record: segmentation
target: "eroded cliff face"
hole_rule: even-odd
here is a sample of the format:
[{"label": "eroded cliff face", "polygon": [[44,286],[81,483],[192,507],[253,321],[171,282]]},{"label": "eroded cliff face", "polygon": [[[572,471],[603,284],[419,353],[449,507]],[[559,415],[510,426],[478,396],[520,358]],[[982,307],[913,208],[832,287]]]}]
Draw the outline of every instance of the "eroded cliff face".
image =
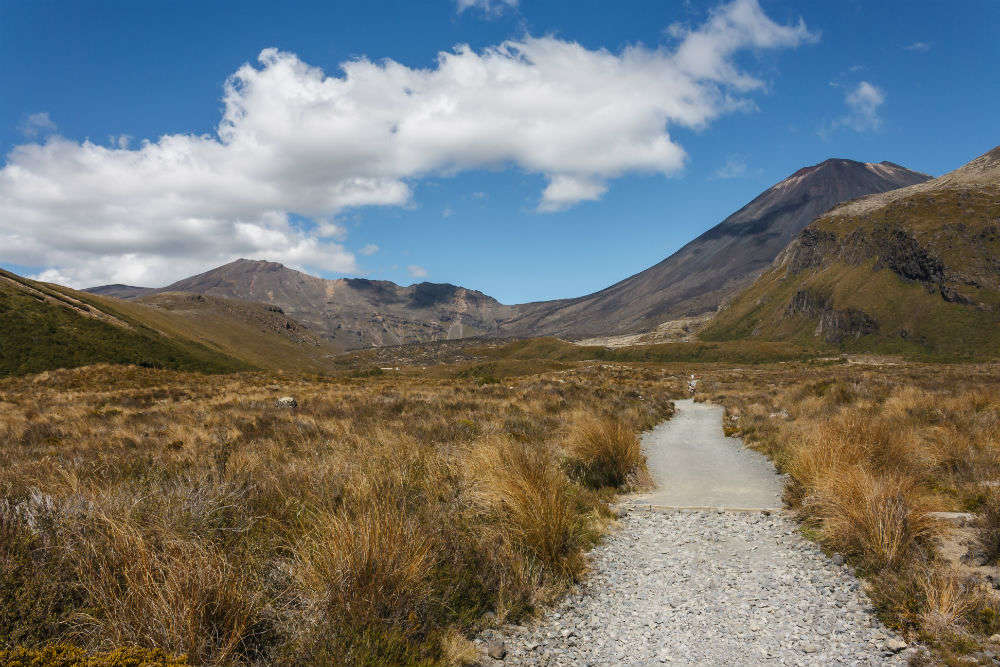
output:
[{"label": "eroded cliff face", "polygon": [[996,149],[963,168],[929,182],[845,204],[811,223],[779,254],[771,268],[714,319],[702,336],[717,339],[751,336],[774,340],[814,338],[826,343],[858,347],[877,346],[893,340],[926,347],[929,351],[966,348],[965,342],[1000,347],[1000,158],[1000,149]]},{"label": "eroded cliff face", "polygon": [[518,305],[512,318],[502,323],[502,330],[508,335],[554,335],[571,338],[627,334],[652,330],[665,321],[710,313],[749,285],[768,268],[782,249],[812,221],[840,203],[874,193],[882,193],[925,181],[930,177],[889,162],[865,163],[841,159],[831,159],[817,165],[803,168],[766,190],[742,208],[658,264],[599,292],[579,298]]}]

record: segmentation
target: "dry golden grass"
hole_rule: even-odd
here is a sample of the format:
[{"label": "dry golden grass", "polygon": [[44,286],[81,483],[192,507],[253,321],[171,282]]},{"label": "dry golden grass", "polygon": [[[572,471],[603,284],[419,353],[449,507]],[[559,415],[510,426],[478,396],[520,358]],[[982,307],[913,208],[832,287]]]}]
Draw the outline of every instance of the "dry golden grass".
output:
[{"label": "dry golden grass", "polygon": [[467,469],[473,485],[469,492],[472,507],[486,520],[490,541],[501,548],[530,554],[532,560],[547,568],[555,568],[572,578],[578,574],[582,565],[579,557],[584,535],[583,517],[574,502],[571,485],[559,467],[553,453],[501,436],[477,442],[467,457]]},{"label": "dry golden grass", "polygon": [[[869,582],[871,597],[887,622],[948,652],[973,649],[1000,627],[1000,606],[994,593],[942,562],[934,542],[945,527],[927,518],[930,510],[980,511],[984,552],[995,560],[1000,502],[986,482],[1000,479],[1000,367],[987,365],[849,364],[834,361],[747,366],[572,362],[489,369],[491,377],[467,372],[467,365],[328,379],[239,375],[209,377],[175,372],[101,366],[0,380],[0,650],[67,641],[95,653],[132,645],[188,655],[197,664],[459,664],[473,660],[468,637],[487,623],[519,619],[557,596],[584,573],[583,553],[609,522],[608,502],[614,489],[640,485],[643,467],[635,434],[670,415],[669,398],[686,395],[686,378],[693,369],[699,375],[698,395],[726,405],[725,428],[770,456],[790,478],[785,499],[798,511],[805,532],[846,557]],[[298,398],[297,410],[278,409],[274,399],[287,393]]]},{"label": "dry golden grass", "polygon": [[1000,368],[992,365],[834,364],[824,366],[813,364],[745,370],[718,370],[707,374],[699,386],[703,396],[727,405],[726,429],[768,454],[790,478],[785,497],[803,521],[807,532],[831,550],[844,554],[871,583],[870,594],[887,622],[937,646],[943,657],[977,648],[988,635],[1000,630],[1000,596],[989,587],[941,559],[937,549],[938,538],[949,528],[929,515],[932,511],[982,511],[980,535],[987,554],[995,554],[1000,511],[984,483],[1000,480]]},{"label": "dry golden grass", "polygon": [[638,436],[628,424],[611,415],[599,416],[584,412],[576,421],[568,439],[568,464],[572,475],[591,488],[601,488],[606,487],[621,488],[630,484],[635,487],[645,472],[645,459],[641,450]]},{"label": "dry golden grass", "polygon": [[[618,413],[623,433],[644,429],[669,414],[668,399],[681,386],[662,371],[583,364],[485,384],[441,371],[355,378],[305,379],[251,375],[208,376],[134,368],[99,366],[0,380],[0,650],[67,642],[100,656],[123,646],[155,648],[198,664],[457,664],[471,660],[468,636],[486,623],[521,617],[558,595],[583,572],[583,551],[608,522],[607,495],[583,487],[566,473],[564,443],[583,412]],[[300,406],[292,411],[275,406],[276,397],[294,394]]]}]

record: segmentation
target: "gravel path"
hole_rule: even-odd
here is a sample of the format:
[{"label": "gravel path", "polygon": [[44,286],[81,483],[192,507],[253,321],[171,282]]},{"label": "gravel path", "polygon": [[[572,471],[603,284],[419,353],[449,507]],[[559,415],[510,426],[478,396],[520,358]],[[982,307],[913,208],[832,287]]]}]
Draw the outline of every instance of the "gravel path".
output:
[{"label": "gravel path", "polygon": [[879,624],[850,569],[831,560],[798,533],[796,524],[779,511],[671,510],[662,506],[772,507],[781,483],[770,464],[721,433],[721,409],[680,400],[675,418],[646,435],[643,442],[652,472],[661,486],[655,493],[623,502],[619,528],[591,553],[591,572],[584,583],[538,621],[486,633],[478,641],[484,650],[492,649],[494,657],[484,659],[487,665],[905,665],[911,649]]},{"label": "gravel path", "polygon": [[658,487],[654,493],[644,497],[645,502],[659,506],[688,507],[694,506],[740,508],[781,509],[780,499],[784,481],[775,471],[769,460],[761,454],[743,446],[739,439],[724,436],[722,431],[723,407],[695,402],[689,399],[675,402],[676,412],[672,418],[643,435],[643,447],[649,469]]}]

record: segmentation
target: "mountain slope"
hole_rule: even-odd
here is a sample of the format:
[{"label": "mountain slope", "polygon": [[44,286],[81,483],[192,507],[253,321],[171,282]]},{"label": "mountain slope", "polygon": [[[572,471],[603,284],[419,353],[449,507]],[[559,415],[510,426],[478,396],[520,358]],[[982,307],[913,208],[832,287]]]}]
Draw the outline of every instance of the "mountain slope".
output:
[{"label": "mountain slope", "polygon": [[516,307],[516,315],[502,326],[506,335],[556,335],[570,338],[649,331],[665,321],[713,311],[726,299],[748,285],[809,222],[839,203],[873,193],[883,192],[925,181],[930,177],[888,162],[864,163],[841,159],[830,159],[820,164],[801,169],[767,190],[741,209],[658,264],[599,292],[579,298],[524,304]]},{"label": "mountain slope", "polygon": [[90,292],[138,300],[163,292],[184,292],[260,302],[281,307],[288,315],[344,349],[423,342],[472,336],[500,336],[523,337],[554,335],[574,339],[652,331],[665,321],[712,312],[726,299],[751,283],[806,224],[838,203],[870,193],[887,191],[930,178],[891,163],[866,163],[833,159],[794,173],[659,264],[600,292],[579,298],[506,306],[483,293],[448,284],[422,283],[405,287],[391,282],[360,279],[326,280],[293,270],[277,263],[242,259],[158,289],[113,285],[91,288]]},{"label": "mountain slope", "polygon": [[28,280],[0,269],[0,376],[25,373],[104,362],[137,364],[186,370],[213,372],[243,370],[248,366],[241,361],[189,339],[168,337],[134,317],[110,307],[99,298],[57,286]]},{"label": "mountain slope", "polygon": [[111,284],[84,289],[86,292],[100,296],[106,296],[121,299],[130,299],[138,297],[148,293],[155,292],[155,288],[139,287],[120,284]]},{"label": "mountain slope", "polygon": [[920,353],[953,357],[1000,355],[1000,146],[958,169],[934,180],[844,204],[813,222],[784,250],[767,273],[717,315],[701,337],[708,340],[757,339],[821,343],[853,350]]},{"label": "mountain slope", "polygon": [[187,292],[220,296],[277,305],[289,315],[347,349],[493,334],[497,333],[499,322],[511,314],[511,308],[480,292],[448,284],[421,283],[405,287],[391,282],[362,279],[327,280],[296,271],[277,263],[242,259],[201,274],[177,282],[160,291]]},{"label": "mountain slope", "polygon": [[143,295],[132,301],[114,301],[115,307],[163,333],[174,338],[190,339],[256,367],[279,371],[319,373],[333,369],[332,359],[342,352],[341,348],[283,313],[279,307],[233,299],[195,294],[164,292]]}]

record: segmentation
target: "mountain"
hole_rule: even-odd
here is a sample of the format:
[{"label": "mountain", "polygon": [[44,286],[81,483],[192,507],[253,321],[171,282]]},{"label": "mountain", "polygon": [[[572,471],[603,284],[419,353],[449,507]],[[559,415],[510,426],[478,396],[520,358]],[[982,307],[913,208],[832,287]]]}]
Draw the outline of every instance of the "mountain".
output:
[{"label": "mountain", "polygon": [[757,339],[820,343],[850,350],[915,353],[955,357],[1000,355],[1000,146],[940,178],[890,192],[877,194],[839,206],[810,224],[785,248],[767,272],[715,317],[701,337],[708,340]]},{"label": "mountain", "polygon": [[57,285],[34,281],[0,270],[0,375],[18,374],[97,363],[125,363],[204,372],[222,372],[257,369],[321,374],[334,368],[333,359],[343,351],[338,346],[289,317],[275,306],[211,296],[163,292],[147,293],[129,301],[77,291]]},{"label": "mountain", "polygon": [[167,291],[217,296],[279,306],[290,316],[344,349],[350,349],[477,336],[526,337],[552,335],[575,339],[656,331],[669,322],[713,312],[724,300],[750,284],[807,223],[837,204],[869,193],[884,192],[931,178],[888,162],[869,164],[834,158],[815,166],[802,168],[660,263],[600,292],[578,298],[507,306],[478,291],[448,284],[422,283],[404,287],[391,282],[356,279],[327,280],[292,270],[278,263],[241,259],[159,289],[114,285],[91,288],[90,292],[136,300]]},{"label": "mountain", "polygon": [[261,302],[278,306],[286,313],[346,349],[498,334],[500,322],[511,315],[511,308],[480,292],[449,284],[421,283],[404,287],[391,282],[362,279],[327,280],[296,271],[277,263],[242,259],[170,285],[161,291],[198,293]]},{"label": "mountain", "polygon": [[246,363],[186,337],[165,335],[137,318],[109,306],[102,298],[54,285],[29,280],[15,274],[0,270],[0,375],[22,374],[103,362],[137,364],[185,370],[216,372],[248,369]]},{"label": "mountain", "polygon": [[830,159],[819,164],[801,169],[762,193],[751,202],[656,265],[601,291],[578,298],[524,304],[516,307],[516,315],[502,325],[505,335],[553,335],[573,339],[651,331],[665,321],[700,315],[714,310],[727,299],[749,285],[775,258],[780,251],[810,222],[836,205],[861,196],[888,191],[925,181],[931,177],[889,162],[865,163],[842,159]]},{"label": "mountain", "polygon": [[132,299],[156,291],[154,288],[132,286],[121,284],[111,284],[84,289],[84,291],[101,296],[106,296],[121,299]]},{"label": "mountain", "polygon": [[170,292],[144,293],[132,301],[114,301],[114,307],[136,318],[168,336],[195,341],[255,367],[279,371],[321,373],[333,369],[333,359],[344,350],[317,332],[289,317],[277,306],[207,295]]}]

